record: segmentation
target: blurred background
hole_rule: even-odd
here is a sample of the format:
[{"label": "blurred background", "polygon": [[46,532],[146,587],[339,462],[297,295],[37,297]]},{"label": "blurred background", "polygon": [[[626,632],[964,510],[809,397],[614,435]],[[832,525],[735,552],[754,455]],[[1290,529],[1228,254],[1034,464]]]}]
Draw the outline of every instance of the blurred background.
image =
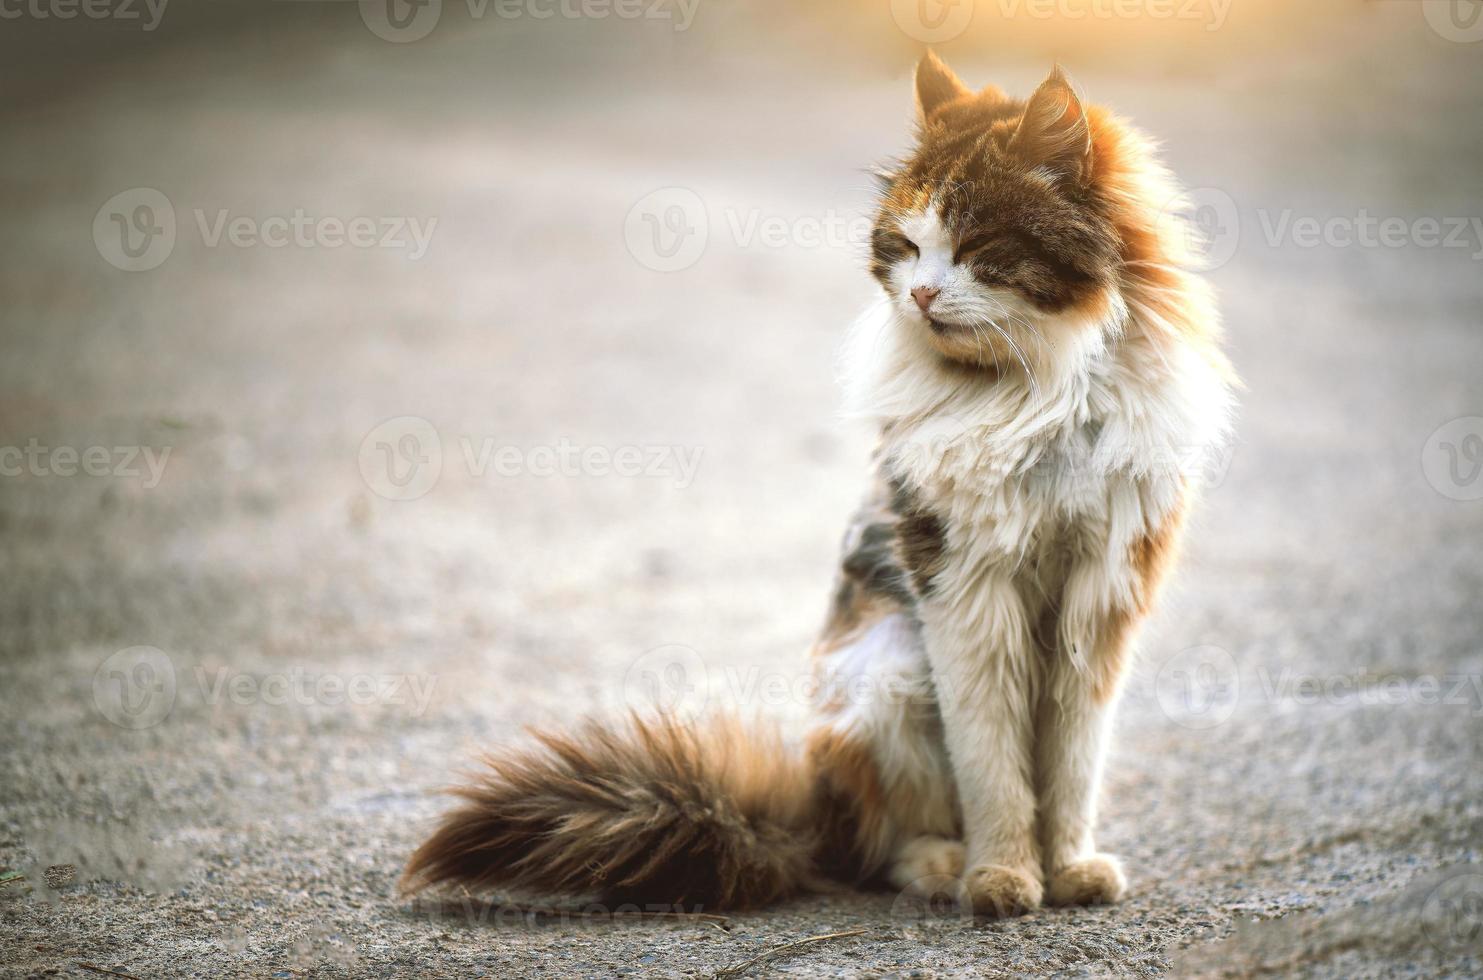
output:
[{"label": "blurred background", "polygon": [[[1483,126],[1483,3],[1472,0],[846,0],[374,0],[0,0],[0,748],[0,975],[705,975],[792,939],[863,928],[767,967],[805,975],[1245,974],[1258,970],[1344,976],[1483,972],[1483,608]],[[1085,93],[1155,134],[1192,197],[1245,390],[1236,446],[1218,465],[1177,585],[1145,641],[1107,779],[1101,844],[1127,859],[1134,893],[1120,908],[1050,911],[1002,924],[912,918],[887,893],[825,896],[712,924],[549,915],[498,921],[483,907],[431,908],[395,898],[395,876],[442,803],[432,792],[528,724],[564,725],[654,698],[690,709],[728,703],[802,727],[804,651],[822,617],[843,524],[863,487],[872,435],[839,420],[834,355],[847,323],[877,295],[863,263],[875,164],[906,150],[912,118],[910,67],[930,43],[971,83],[1027,94],[1058,59]]]}]

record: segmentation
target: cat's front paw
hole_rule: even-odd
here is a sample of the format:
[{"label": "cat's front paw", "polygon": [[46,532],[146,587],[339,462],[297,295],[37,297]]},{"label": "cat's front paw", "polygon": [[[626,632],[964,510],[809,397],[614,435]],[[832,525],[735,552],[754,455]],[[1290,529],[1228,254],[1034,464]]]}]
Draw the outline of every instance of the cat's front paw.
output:
[{"label": "cat's front paw", "polygon": [[938,880],[944,878],[959,879],[965,863],[964,845],[960,842],[932,835],[924,835],[909,842],[897,852],[887,879],[896,887],[927,898],[938,885]]},{"label": "cat's front paw", "polygon": [[1000,918],[1022,915],[1039,907],[1042,901],[1043,885],[1035,877],[1018,870],[1002,865],[980,865],[969,870],[964,878],[975,914]]},{"label": "cat's front paw", "polygon": [[1063,906],[1072,905],[1113,904],[1121,900],[1126,893],[1127,883],[1120,861],[1114,855],[1094,854],[1064,866],[1050,876],[1046,893],[1047,900],[1050,904]]}]

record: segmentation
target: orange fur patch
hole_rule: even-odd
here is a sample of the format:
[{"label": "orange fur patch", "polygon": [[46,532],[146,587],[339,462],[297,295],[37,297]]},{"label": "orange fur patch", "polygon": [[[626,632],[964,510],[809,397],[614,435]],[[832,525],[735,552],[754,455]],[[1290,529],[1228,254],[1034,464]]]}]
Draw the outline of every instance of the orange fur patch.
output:
[{"label": "orange fur patch", "polygon": [[1188,504],[1188,495],[1181,499],[1159,527],[1132,544],[1129,564],[1137,580],[1133,606],[1115,610],[1107,623],[1093,664],[1094,678],[1094,697],[1098,704],[1106,704],[1116,692],[1128,668],[1132,643],[1139,626],[1151,611],[1160,589],[1176,562]]}]

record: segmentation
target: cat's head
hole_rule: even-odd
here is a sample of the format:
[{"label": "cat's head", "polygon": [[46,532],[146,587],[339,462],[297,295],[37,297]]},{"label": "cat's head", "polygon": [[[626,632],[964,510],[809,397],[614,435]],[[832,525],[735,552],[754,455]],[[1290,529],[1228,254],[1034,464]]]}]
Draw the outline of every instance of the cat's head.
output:
[{"label": "cat's head", "polygon": [[984,366],[1010,366],[1021,360],[1053,358],[1116,322],[1123,302],[1117,290],[1124,248],[1102,183],[1113,178],[1097,154],[1096,126],[1114,124],[1100,115],[1091,119],[1065,75],[1058,67],[1027,101],[1012,99],[993,86],[974,92],[931,52],[918,64],[915,82],[919,129],[918,144],[907,158],[882,175],[885,189],[872,235],[872,268],[905,330],[917,331],[938,354],[955,361]]}]

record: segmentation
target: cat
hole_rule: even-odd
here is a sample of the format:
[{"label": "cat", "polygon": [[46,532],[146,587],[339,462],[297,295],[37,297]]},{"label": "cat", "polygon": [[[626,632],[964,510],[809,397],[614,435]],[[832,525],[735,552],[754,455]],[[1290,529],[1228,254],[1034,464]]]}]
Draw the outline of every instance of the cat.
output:
[{"label": "cat", "polygon": [[948,880],[975,914],[1003,918],[1050,905],[1117,903],[1128,889],[1122,864],[1094,844],[1098,789],[1114,710],[1138,632],[1171,568],[1201,473],[1187,464],[1226,440],[1237,379],[1224,355],[1212,292],[1195,273],[1184,226],[1168,219],[1182,200],[1146,138],[1104,109],[1085,106],[1059,67],[1024,101],[991,86],[975,92],[930,51],[914,73],[918,136],[912,153],[879,174],[883,190],[870,244],[870,270],[885,296],[851,331],[844,359],[849,406],[881,432],[871,487],[847,534],[831,607],[810,658],[817,691],[805,751],[793,752],[774,731],[725,717],[687,721],[662,716],[541,735],[537,747],[499,755],[407,865],[405,890],[443,884],[722,909],[753,908],[805,890],[874,882],[930,897]]}]

